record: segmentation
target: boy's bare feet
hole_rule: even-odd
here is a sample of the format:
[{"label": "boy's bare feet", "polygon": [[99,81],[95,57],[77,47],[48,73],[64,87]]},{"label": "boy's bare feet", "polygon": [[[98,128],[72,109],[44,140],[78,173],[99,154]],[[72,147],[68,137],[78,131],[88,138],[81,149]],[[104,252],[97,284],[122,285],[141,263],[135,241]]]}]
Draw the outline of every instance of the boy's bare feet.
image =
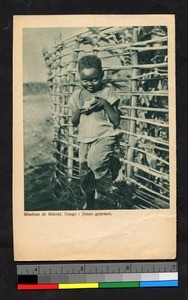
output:
[{"label": "boy's bare feet", "polygon": [[95,191],[92,191],[86,194],[86,201],[83,207],[83,210],[91,210],[95,208]]}]

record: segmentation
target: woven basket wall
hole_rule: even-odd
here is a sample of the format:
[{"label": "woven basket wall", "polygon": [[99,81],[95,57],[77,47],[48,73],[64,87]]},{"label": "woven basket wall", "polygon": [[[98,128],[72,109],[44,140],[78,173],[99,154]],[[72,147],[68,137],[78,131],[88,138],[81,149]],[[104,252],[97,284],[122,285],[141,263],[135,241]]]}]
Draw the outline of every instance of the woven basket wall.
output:
[{"label": "woven basket wall", "polygon": [[104,27],[89,28],[83,33],[63,41],[59,41],[51,49],[45,50],[43,53],[48,72],[48,80],[52,102],[52,115],[54,123],[54,158],[55,162],[54,179],[58,184],[60,190],[73,182],[79,184],[79,172],[77,134],[77,128],[72,128],[71,117],[68,107],[69,98],[75,89],[80,88],[77,70],[77,62],[82,55],[95,54],[101,58],[104,72],[104,83],[114,88],[119,95],[121,116],[119,145],[116,150],[116,156],[120,159],[122,167],[119,176],[114,184],[121,186],[125,183],[134,186],[132,193],[134,201],[134,208],[169,208],[169,141],[168,118],[168,94],[167,27],[111,27],[105,28]]}]

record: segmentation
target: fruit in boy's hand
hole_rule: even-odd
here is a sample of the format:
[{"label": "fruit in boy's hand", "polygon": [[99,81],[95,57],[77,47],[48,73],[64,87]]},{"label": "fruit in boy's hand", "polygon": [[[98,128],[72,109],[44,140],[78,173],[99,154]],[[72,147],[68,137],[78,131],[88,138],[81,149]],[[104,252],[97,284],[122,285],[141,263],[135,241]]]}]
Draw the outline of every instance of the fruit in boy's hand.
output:
[{"label": "fruit in boy's hand", "polygon": [[87,110],[91,109],[93,104],[97,101],[96,100],[94,96],[93,98],[87,101],[86,100],[83,106],[84,109]]}]

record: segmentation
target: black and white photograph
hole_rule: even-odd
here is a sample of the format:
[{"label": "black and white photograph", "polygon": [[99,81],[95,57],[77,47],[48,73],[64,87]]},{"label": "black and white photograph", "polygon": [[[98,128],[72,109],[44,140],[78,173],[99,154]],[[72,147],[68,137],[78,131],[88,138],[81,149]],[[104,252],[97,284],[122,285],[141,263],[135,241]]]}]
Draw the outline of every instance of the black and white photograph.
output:
[{"label": "black and white photograph", "polygon": [[169,193],[169,137],[168,56],[168,26],[140,26],[135,22],[135,26],[81,27],[43,28],[23,28],[23,70],[24,144],[24,207],[25,211],[56,210],[95,210],[136,209],[166,209],[170,208]]}]

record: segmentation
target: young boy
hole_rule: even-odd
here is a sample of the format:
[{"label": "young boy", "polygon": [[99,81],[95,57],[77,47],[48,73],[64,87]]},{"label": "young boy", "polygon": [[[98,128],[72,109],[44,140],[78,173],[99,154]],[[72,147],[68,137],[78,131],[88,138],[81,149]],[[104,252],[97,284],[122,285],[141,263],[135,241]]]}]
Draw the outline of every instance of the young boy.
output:
[{"label": "young boy", "polygon": [[80,182],[82,189],[86,195],[86,204],[84,209],[94,209],[94,205],[95,188],[101,194],[103,195],[109,192],[112,184],[112,173],[110,169],[110,164],[113,153],[116,140],[116,132],[115,127],[119,126],[120,119],[120,115],[118,110],[119,98],[112,88],[103,86],[102,82],[103,74],[101,61],[96,55],[88,55],[81,58],[78,63],[78,71],[82,88],[73,93],[69,100],[69,107],[72,112],[72,120],[73,126],[78,126],[79,128],[78,140],[79,144],[79,158]]}]

